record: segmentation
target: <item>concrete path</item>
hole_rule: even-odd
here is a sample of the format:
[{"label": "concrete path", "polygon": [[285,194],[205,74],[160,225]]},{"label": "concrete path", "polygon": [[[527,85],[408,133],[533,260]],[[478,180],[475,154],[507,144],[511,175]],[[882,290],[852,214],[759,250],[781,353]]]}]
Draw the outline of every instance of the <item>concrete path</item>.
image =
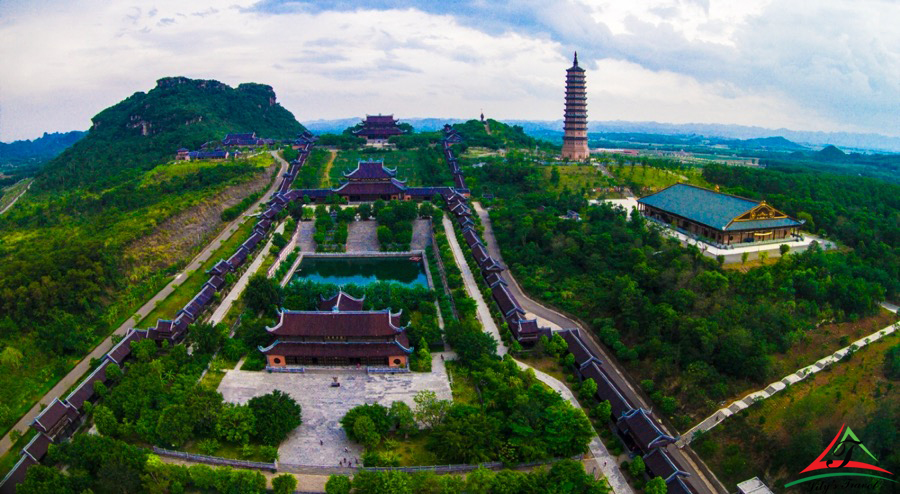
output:
[{"label": "concrete path", "polygon": [[[502,356],[506,354],[508,350],[501,340],[499,332],[471,271],[463,255],[461,248],[453,230],[453,226],[448,218],[444,217],[442,222],[455,260],[461,271],[465,287],[470,296],[476,301],[478,318],[486,331],[490,333],[498,342],[498,354]],[[633,491],[625,479],[615,458],[607,450],[600,439],[595,435],[590,442],[589,447],[597,467],[605,476],[616,494],[632,494]],[[532,369],[538,379],[560,394],[577,408],[582,408],[575,396],[567,386],[551,376],[524,363],[516,360],[516,364],[522,369]]]},{"label": "concrete path", "polygon": [[696,432],[707,431],[720,424],[723,420],[760,401],[764,400],[785,389],[790,385],[797,383],[841,360],[854,346],[858,349],[879,340],[888,335],[893,333],[900,328],[900,323],[895,323],[876,332],[864,337],[841,349],[819,360],[813,364],[786,376],[780,380],[769,384],[766,388],[749,394],[725,407],[718,410],[685,433],[677,443],[680,447],[691,442]]},{"label": "concrete path", "polygon": [[[393,401],[402,401],[414,409],[414,395],[420,391],[427,390],[434,391],[438,399],[451,400],[452,394],[444,360],[450,354],[432,353],[432,371],[427,373],[371,374],[350,368],[316,369],[308,368],[306,373],[275,373],[228,370],[218,388],[227,403],[246,403],[250,398],[280,390],[290,395],[301,405],[303,422],[279,446],[279,465],[288,467],[315,466],[337,467],[343,458],[359,459],[363,451],[362,446],[348,439],[339,421],[352,408],[359,405],[377,403],[389,407]],[[335,376],[342,385],[336,388],[330,387]]]},{"label": "concrete path", "polygon": [[477,317],[486,331],[492,335],[498,344],[497,351],[498,355],[502,356],[508,353],[508,349],[503,342],[498,329],[490,313],[489,308],[482,297],[477,284],[465,258],[455,235],[452,223],[445,215],[442,223],[455,260],[461,271],[464,284],[469,295],[476,301],[477,313]]},{"label": "concrete path", "polygon": [[[524,293],[511,272],[507,270],[504,275],[511,293],[516,297],[523,309],[544,319],[551,321],[561,328],[578,328],[583,340],[592,352],[604,361],[611,378],[619,387],[631,402],[648,410],[653,408],[634,388],[617,362],[608,355],[605,349],[597,342],[593,333],[559,312],[535,302]],[[688,467],[689,472],[700,481],[693,484],[704,494],[719,492],[729,492],[704,464],[702,469],[691,457],[688,451],[672,448],[668,451],[676,460]],[[480,218],[484,228],[483,237],[490,255],[505,265],[492,228],[492,224],[488,213],[477,201],[472,204]],[[659,424],[669,435],[678,436],[668,431],[665,424]],[[448,234],[448,239],[452,236]]]},{"label": "concrete path", "polygon": [[33,178],[31,181],[12,201],[0,211],[0,215],[4,214],[7,211],[28,191],[33,183]]},{"label": "concrete path", "polygon": [[[134,327],[135,321],[140,321],[150,312],[193,272],[201,267],[204,262],[208,260],[214,251],[238,229],[246,217],[240,216],[227,225],[225,229],[211,242],[168,284],[141,307],[134,315],[115,330],[112,334],[123,336],[129,328]],[[60,397],[75,384],[79,381],[90,368],[91,359],[100,358],[113,347],[111,336],[104,340],[87,355],[65,376],[49,391],[15,424],[11,430],[17,430],[24,433],[35,417],[40,413],[42,405],[48,405],[55,397]],[[249,210],[254,212],[260,204],[266,202],[277,188],[279,180],[276,179],[266,192]],[[5,454],[13,444],[10,435],[6,434],[0,441],[0,455]],[[272,152],[273,157],[282,165],[278,177],[287,171],[288,163]]]},{"label": "concrete path", "polygon": [[[251,263],[221,302],[210,317],[208,321],[212,324],[217,324],[222,321],[234,303],[238,299],[245,289],[251,277],[256,274],[270,250],[272,245],[272,238],[271,236],[264,246],[259,251]],[[284,228],[284,221],[276,227],[275,232],[283,232]]]}]

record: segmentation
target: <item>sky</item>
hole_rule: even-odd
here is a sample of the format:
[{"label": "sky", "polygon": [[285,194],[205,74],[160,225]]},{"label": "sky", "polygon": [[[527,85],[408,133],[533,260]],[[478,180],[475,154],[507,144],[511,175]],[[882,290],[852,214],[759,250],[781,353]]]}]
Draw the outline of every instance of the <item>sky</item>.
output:
[{"label": "sky", "polygon": [[539,0],[500,1],[478,0],[369,0],[347,1],[295,0],[1,0],[0,5],[0,141],[33,138],[47,132],[90,128],[91,117],[135,92],[152,90],[158,78],[173,76],[220,80],[230,85],[253,81],[273,86],[281,104],[302,121],[392,113],[399,118],[427,117],[474,118],[481,112],[495,119],[561,120],[565,73],[576,49],[587,73],[589,118],[593,120],[654,121],[672,123],[724,123],[799,130],[866,132],[900,137],[900,0]]}]

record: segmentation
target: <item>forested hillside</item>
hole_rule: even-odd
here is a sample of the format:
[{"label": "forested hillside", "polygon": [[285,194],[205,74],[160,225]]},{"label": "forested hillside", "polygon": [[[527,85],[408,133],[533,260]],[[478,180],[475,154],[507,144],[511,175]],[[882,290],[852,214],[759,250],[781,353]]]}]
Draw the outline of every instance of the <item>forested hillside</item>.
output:
[{"label": "forested hillside", "polygon": [[52,158],[56,156],[82,138],[86,133],[82,131],[72,131],[64,133],[44,133],[42,137],[31,140],[21,140],[10,143],[0,143],[0,168],[7,166],[16,166],[26,164],[37,164]]},{"label": "forested hillside", "polygon": [[305,129],[277,101],[271,86],[247,82],[234,88],[213,80],[194,80],[182,77],[169,77],[158,80],[156,87],[146,93],[140,92],[101,112],[92,119],[92,126],[86,137],[46,165],[34,184],[37,190],[58,190],[81,186],[99,190],[136,176],[158,164],[170,160],[179,147],[194,149],[209,141],[221,140],[226,133],[256,132],[257,136],[268,138],[292,138]]},{"label": "forested hillside", "polygon": [[[44,167],[28,194],[0,219],[0,307],[0,351],[5,357],[0,366],[0,432],[4,431],[32,404],[94,346],[167,282],[175,270],[191,256],[218,228],[221,211],[268,184],[276,166],[268,151],[245,152],[239,160],[172,162],[177,147],[195,148],[209,140],[221,140],[226,132],[245,131],[268,137],[294,137],[302,128],[289,112],[277,105],[271,87],[246,83],[234,89],[214,81],[194,81],[182,78],[167,78],[147,94],[139,93],[97,115],[89,135]],[[142,256],[140,240],[153,233],[175,215],[181,215],[180,228],[191,232],[189,245],[179,245],[180,256],[169,256],[167,262],[134,267],[134,259],[161,259],[161,255]],[[216,225],[191,225],[201,216],[190,213],[200,205],[216,219]],[[164,252],[172,246],[149,244],[143,247]]]},{"label": "forested hillside", "polygon": [[885,289],[887,298],[894,299],[900,294],[900,186],[875,179],[823,173],[809,170],[796,169],[792,171],[762,170],[716,165],[704,167],[703,175],[707,180],[727,187],[730,192],[750,198],[765,198],[790,215],[807,219],[807,229],[833,236],[842,243],[853,248],[856,254],[866,262],[859,262],[870,279],[877,280]]}]

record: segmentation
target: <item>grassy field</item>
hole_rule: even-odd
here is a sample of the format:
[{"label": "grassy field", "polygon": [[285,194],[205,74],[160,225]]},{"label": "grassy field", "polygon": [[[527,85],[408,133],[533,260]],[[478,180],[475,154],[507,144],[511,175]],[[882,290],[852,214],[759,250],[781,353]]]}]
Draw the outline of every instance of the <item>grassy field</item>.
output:
[{"label": "grassy field", "polygon": [[563,371],[563,368],[555,358],[547,356],[539,357],[532,356],[532,355],[523,354],[517,356],[516,359],[534,368],[547,374],[563,383],[566,383],[566,377]]},{"label": "grassy field", "polygon": [[[581,191],[582,195],[588,199],[592,199],[600,197],[600,191],[596,189],[604,188],[614,185],[612,180],[602,175],[597,167],[589,165],[559,165],[551,167],[542,167],[541,170],[545,179],[550,183],[550,188],[553,193],[559,193],[567,189],[573,192]],[[559,182],[553,185],[550,180],[554,168],[559,172]]]},{"label": "grassy field", "polygon": [[414,186],[423,184],[423,177],[419,177],[415,164],[416,151],[394,151],[374,153],[368,153],[356,151],[339,151],[328,173],[328,187],[338,187],[344,178],[343,173],[352,171],[356,168],[359,160],[364,159],[383,160],[386,167],[397,169],[396,179],[407,181],[407,185]]},{"label": "grassy field", "polygon": [[691,168],[679,170],[669,170],[650,166],[644,167],[638,164],[633,166],[628,165],[624,166],[611,165],[607,168],[621,183],[630,187],[637,193],[641,191],[639,195],[644,195],[652,193],[679,182],[691,184],[709,188],[715,187],[702,178],[702,168]]},{"label": "grassy field", "polygon": [[210,269],[221,259],[226,259],[231,256],[244,241],[251,235],[255,222],[252,218],[247,218],[236,231],[218,247],[202,266],[190,274],[186,280],[179,285],[146,316],[136,326],[142,328],[153,326],[158,319],[172,319],[178,311],[196,295],[210,276],[205,272]]},{"label": "grassy field", "polygon": [[271,156],[267,151],[242,157],[238,159],[220,160],[182,161],[174,161],[156,166],[146,174],[142,182],[142,186],[158,183],[168,179],[193,173],[205,168],[209,168],[221,165],[228,165],[248,163],[256,167],[264,168],[272,164]]},{"label": "grassy field", "polygon": [[445,365],[451,378],[451,391],[454,402],[476,405],[480,405],[480,400],[476,389],[473,382],[466,372],[465,369],[455,362],[451,361],[447,361]]},{"label": "grassy field", "polygon": [[807,380],[792,386],[728,419],[699,440],[694,441],[693,446],[727,487],[757,475],[779,491],[785,482],[797,477],[797,472],[813,460],[844,423],[859,435],[878,409],[896,411],[900,401],[897,390],[884,372],[885,351],[900,341],[896,333],[855,352],[849,361],[841,362]]}]

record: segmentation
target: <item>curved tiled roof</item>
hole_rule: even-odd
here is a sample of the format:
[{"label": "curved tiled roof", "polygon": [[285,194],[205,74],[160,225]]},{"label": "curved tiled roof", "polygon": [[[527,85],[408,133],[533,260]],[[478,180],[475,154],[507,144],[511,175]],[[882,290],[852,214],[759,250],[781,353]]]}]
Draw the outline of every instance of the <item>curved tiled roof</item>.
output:
[{"label": "curved tiled roof", "polygon": [[679,183],[666,188],[654,194],[641,198],[638,202],[691,220],[719,230],[744,230],[756,228],[765,228],[789,226],[798,226],[803,224],[791,218],[779,218],[737,222],[730,224],[736,218],[760,205],[760,202],[736,196],[721,193],[700,187]]},{"label": "curved tiled roof", "polygon": [[343,312],[321,311],[298,311],[284,310],[280,312],[280,319],[277,325],[267,329],[268,333],[278,336],[318,336],[325,337],[330,336],[351,337],[374,336],[391,336],[401,332],[405,329],[400,326],[400,313],[391,313],[389,309],[378,311],[347,311]]},{"label": "curved tiled roof", "polygon": [[363,308],[365,296],[361,298],[356,298],[340,290],[337,294],[327,299],[320,295],[320,300],[318,304],[318,309],[321,311],[332,311],[336,310],[341,311],[361,311]]}]

